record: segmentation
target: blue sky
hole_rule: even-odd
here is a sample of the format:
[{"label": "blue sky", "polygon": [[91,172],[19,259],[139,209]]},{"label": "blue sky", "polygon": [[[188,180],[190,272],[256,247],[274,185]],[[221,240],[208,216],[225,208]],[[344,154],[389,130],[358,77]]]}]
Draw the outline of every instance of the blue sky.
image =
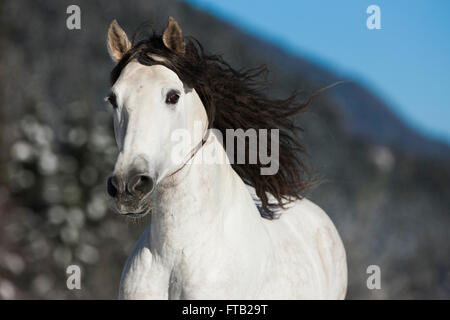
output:
[{"label": "blue sky", "polygon": [[[266,39],[293,53],[306,57],[342,75],[347,75],[358,80],[384,99],[408,123],[428,134],[450,143],[450,0],[419,0],[415,1],[397,0],[368,1],[364,0],[298,0],[294,1],[252,0],[185,0],[198,7],[213,13],[253,34]],[[369,30],[366,26],[366,21],[369,16],[366,12],[367,6],[377,4],[381,10],[381,30]]]}]

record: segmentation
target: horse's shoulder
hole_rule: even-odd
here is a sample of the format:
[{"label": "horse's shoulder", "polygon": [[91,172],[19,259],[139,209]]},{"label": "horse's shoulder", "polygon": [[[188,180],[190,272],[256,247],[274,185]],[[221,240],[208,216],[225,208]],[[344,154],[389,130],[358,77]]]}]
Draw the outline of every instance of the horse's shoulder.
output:
[{"label": "horse's shoulder", "polygon": [[326,278],[333,287],[335,292],[340,291],[335,298],[345,296],[347,274],[346,257],[346,253],[340,236],[333,222],[327,213],[318,205],[308,199],[305,198],[296,202],[292,209],[295,213],[291,216],[296,216],[299,220],[303,219],[307,220],[305,225],[311,233],[311,239],[323,265],[326,273],[332,278]]},{"label": "horse's shoulder", "polygon": [[340,239],[335,226],[328,214],[318,205],[312,201],[306,198],[294,201],[290,207],[282,212],[281,216],[290,222],[297,221],[310,230],[322,236],[335,241]]},{"label": "horse's shoulder", "polygon": [[312,218],[322,220],[330,220],[328,214],[318,205],[312,201],[305,197],[304,198],[297,200],[296,201],[292,203],[292,205],[287,208],[286,212],[295,212],[300,215],[306,215],[311,217]]}]

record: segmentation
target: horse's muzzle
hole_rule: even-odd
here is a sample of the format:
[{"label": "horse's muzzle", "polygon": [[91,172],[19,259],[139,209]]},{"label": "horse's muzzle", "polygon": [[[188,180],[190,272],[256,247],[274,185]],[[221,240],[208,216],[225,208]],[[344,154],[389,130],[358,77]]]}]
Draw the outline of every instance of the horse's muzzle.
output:
[{"label": "horse's muzzle", "polygon": [[154,190],[154,180],[149,176],[142,173],[132,172],[126,175],[115,174],[109,177],[107,181],[107,192],[115,201],[119,213],[124,215],[136,217],[146,215],[151,209],[150,200],[150,196]]}]

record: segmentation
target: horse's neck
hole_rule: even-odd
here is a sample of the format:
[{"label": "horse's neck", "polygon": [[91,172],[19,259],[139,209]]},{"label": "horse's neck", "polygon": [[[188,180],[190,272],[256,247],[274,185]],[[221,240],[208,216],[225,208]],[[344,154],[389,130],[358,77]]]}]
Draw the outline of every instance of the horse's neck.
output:
[{"label": "horse's neck", "polygon": [[175,259],[183,251],[195,250],[206,243],[227,241],[226,245],[230,247],[234,244],[241,247],[262,241],[261,236],[264,232],[260,216],[248,191],[242,181],[234,171],[229,164],[195,164],[197,158],[201,156],[202,149],[212,145],[217,151],[214,157],[221,159],[226,156],[225,152],[215,136],[211,134],[204,146],[193,158],[193,164],[188,164],[173,176],[166,179],[161,184],[155,196],[156,200],[151,219],[150,246],[153,252],[165,257]]}]

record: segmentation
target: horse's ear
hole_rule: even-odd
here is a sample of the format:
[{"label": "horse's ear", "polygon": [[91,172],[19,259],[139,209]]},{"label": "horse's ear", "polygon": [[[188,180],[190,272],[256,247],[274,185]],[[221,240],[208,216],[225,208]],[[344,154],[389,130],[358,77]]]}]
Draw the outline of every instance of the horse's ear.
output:
[{"label": "horse's ear", "polygon": [[175,19],[173,17],[169,17],[168,21],[168,25],[165,30],[162,37],[164,45],[169,49],[179,54],[184,54],[185,50],[185,46],[182,34],[182,31]]},{"label": "horse's ear", "polygon": [[115,19],[114,19],[110,25],[108,32],[108,38],[107,45],[109,53],[112,59],[117,63],[123,56],[131,47],[131,44],[126,34],[119,25]]}]

